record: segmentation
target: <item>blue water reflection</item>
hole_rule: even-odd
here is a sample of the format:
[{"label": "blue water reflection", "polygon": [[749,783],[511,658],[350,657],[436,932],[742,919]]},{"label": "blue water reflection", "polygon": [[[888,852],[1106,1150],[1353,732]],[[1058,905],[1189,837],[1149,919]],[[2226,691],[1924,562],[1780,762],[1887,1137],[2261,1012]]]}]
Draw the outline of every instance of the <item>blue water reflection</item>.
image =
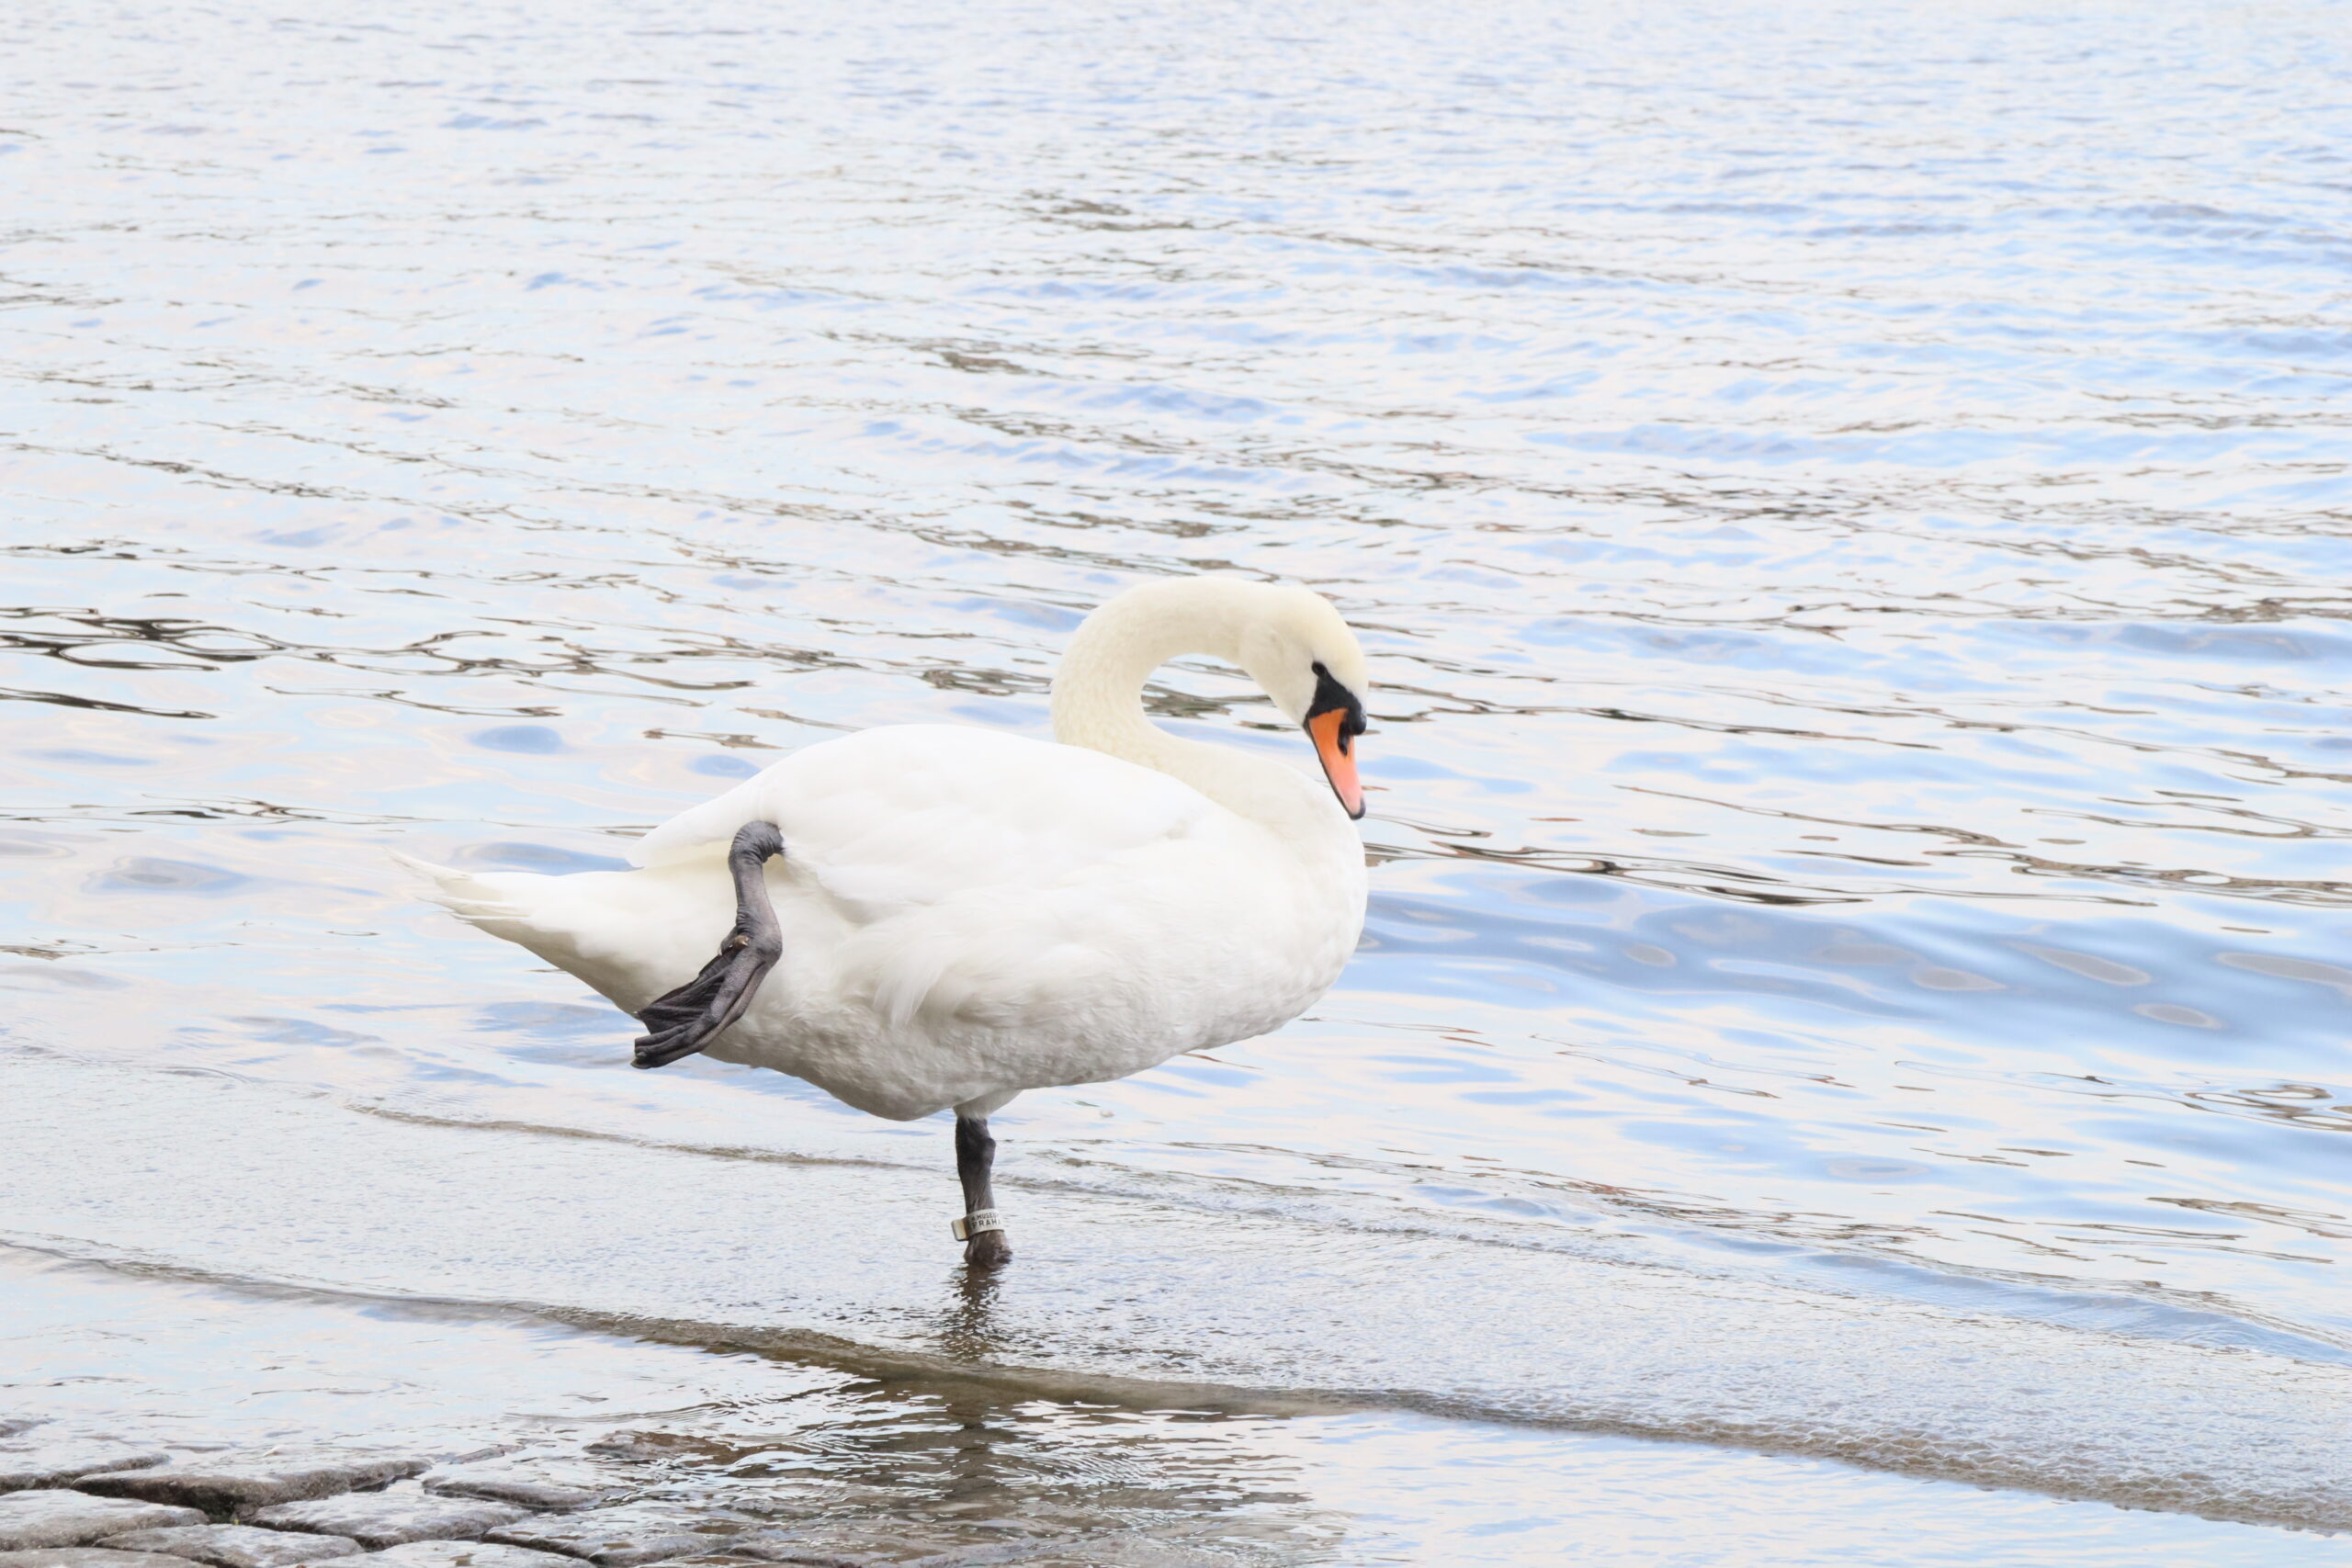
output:
[{"label": "blue water reflection", "polygon": [[[28,30],[1,166],[17,175],[6,337],[6,939],[16,1046],[229,1075],[403,1113],[921,1164],[933,1130],[873,1127],[793,1083],[702,1062],[632,1076],[626,1021],[567,980],[419,908],[385,852],[551,874],[619,866],[630,835],[801,745],[870,725],[939,719],[1042,733],[1052,660],[1086,607],[1138,577],[1218,570],[1317,583],[1362,627],[1374,658],[1370,931],[1340,989],[1292,1031],[1122,1084],[1029,1096],[1005,1114],[1009,1179],[1086,1181],[1181,1206],[1309,1193],[1528,1248],[1620,1243],[1670,1267],[2330,1362],[2352,1344],[2344,1005],[2352,996],[2352,659],[2345,531],[2344,32],[2333,7],[2276,6],[2255,23],[1958,10],[1929,29],[1901,9],[1290,8],[1123,15],[632,7],[500,17],[430,5],[377,27],[159,10],[130,29],[62,12]],[[1298,740],[1234,673],[1192,660],[1160,672],[1152,707],[1185,733],[1298,757]]]}]

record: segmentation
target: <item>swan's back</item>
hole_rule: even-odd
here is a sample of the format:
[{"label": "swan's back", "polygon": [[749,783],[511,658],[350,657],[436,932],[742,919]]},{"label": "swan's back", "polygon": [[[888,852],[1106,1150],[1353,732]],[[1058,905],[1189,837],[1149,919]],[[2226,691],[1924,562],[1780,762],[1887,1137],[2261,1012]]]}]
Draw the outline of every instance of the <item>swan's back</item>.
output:
[{"label": "swan's back", "polygon": [[789,857],[867,921],[967,890],[1042,886],[1137,846],[1186,837],[1220,818],[1237,820],[1189,786],[1165,774],[1088,750],[978,728],[940,724],[881,728],[820,743],[784,759],[730,791],[658,827],[640,840],[632,858],[650,867],[709,854],[750,820],[772,820],[784,833]]}]

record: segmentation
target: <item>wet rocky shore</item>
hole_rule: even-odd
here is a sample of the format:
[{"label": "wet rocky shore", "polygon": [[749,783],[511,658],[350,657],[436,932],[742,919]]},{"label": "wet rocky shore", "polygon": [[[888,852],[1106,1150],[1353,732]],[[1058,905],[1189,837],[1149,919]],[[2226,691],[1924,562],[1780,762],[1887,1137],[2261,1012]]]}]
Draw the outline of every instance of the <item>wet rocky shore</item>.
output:
[{"label": "wet rocky shore", "polygon": [[907,1517],[893,1495],[844,1483],[763,1474],[758,1458],[688,1434],[622,1430],[582,1445],[518,1446],[453,1454],[307,1448],[161,1448],[57,1429],[51,1422],[0,1421],[0,1568],[296,1568],[332,1562],[341,1568],[749,1568],[796,1563],[818,1568],[957,1568],[998,1563],[1177,1568],[1244,1560],[1218,1545],[1053,1529],[1049,1520]]}]

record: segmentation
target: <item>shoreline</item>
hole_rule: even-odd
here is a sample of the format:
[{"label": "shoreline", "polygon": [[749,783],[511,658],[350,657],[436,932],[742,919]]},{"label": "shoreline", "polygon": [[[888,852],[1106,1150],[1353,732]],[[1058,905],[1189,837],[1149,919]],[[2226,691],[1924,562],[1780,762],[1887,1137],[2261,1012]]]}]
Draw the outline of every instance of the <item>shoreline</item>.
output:
[{"label": "shoreline", "polygon": [[[1852,1560],[1922,1562],[1918,1542],[1966,1539],[1968,1562],[2028,1568],[2062,1544],[2074,1562],[2121,1565],[2156,1559],[2267,1568],[2334,1561],[2334,1538],[1875,1473],[1824,1461],[1375,1411],[1300,1416],[1128,1410],[1002,1395],[978,1382],[895,1385],[766,1356],[620,1338],[510,1314],[496,1318],[328,1297],[281,1285],[248,1292],[0,1249],[7,1296],[34,1325],[45,1365],[0,1392],[0,1411],[42,1424],[0,1440],[7,1448],[109,1440],[164,1447],[184,1460],[223,1452],[411,1450],[447,1470],[454,1460],[596,1492],[605,1506],[726,1527],[707,1533],[829,1552],[850,1563],[1023,1562],[1047,1564],[1537,1563],[1555,1560],[1568,1531],[1586,1562],[1773,1564]],[[1524,1521],[1511,1532],[1490,1529],[1498,1513]],[[397,1483],[394,1495],[425,1493],[422,1480]],[[290,1366],[276,1348],[307,1347]]]}]

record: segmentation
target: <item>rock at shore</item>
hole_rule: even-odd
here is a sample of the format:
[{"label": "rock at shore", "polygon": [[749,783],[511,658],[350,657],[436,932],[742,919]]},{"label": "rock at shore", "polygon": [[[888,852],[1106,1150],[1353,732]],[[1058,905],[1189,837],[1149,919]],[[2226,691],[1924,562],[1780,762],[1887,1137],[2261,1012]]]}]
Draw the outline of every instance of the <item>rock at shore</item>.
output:
[{"label": "rock at shore", "polygon": [[0,1551],[0,1568],[198,1568],[190,1560],[166,1555],[86,1547]]},{"label": "rock at shore", "polygon": [[527,1517],[526,1510],[502,1504],[409,1493],[357,1495],[282,1504],[248,1512],[243,1521],[270,1529],[347,1538],[377,1551],[419,1541],[472,1541],[492,1530]]},{"label": "rock at shore", "polygon": [[168,1554],[220,1568],[279,1568],[355,1555],[362,1551],[360,1543],[347,1537],[296,1534],[237,1524],[206,1524],[172,1529],[148,1529],[103,1540],[99,1545],[121,1551]]},{"label": "rock at shore", "polygon": [[0,1452],[0,1494],[29,1489],[58,1489],[89,1474],[132,1470],[164,1464],[169,1456],[165,1451],[117,1442],[92,1440],[28,1446]]},{"label": "rock at shore", "polygon": [[501,1502],[539,1511],[559,1512],[588,1507],[616,1495],[610,1489],[595,1489],[494,1472],[457,1472],[443,1475],[426,1477],[422,1484],[430,1493]]},{"label": "rock at shore", "polygon": [[204,1523],[204,1515],[195,1508],[94,1496],[74,1490],[28,1490],[0,1495],[0,1552],[75,1547],[135,1530]]},{"label": "rock at shore", "polygon": [[401,1545],[353,1561],[344,1568],[578,1568],[578,1559],[514,1546],[451,1540],[428,1540]]},{"label": "rock at shore", "polygon": [[84,1476],[74,1483],[77,1490],[97,1495],[187,1506],[223,1517],[261,1506],[331,1496],[384,1485],[429,1469],[428,1460],[360,1455],[311,1456],[209,1456],[162,1468]]},{"label": "rock at shore", "polygon": [[726,1550],[728,1537],[739,1525],[721,1533],[690,1529],[695,1520],[672,1514],[627,1507],[537,1518],[493,1530],[488,1538],[495,1542],[526,1547],[591,1562],[602,1568],[639,1568],[643,1564]]}]

